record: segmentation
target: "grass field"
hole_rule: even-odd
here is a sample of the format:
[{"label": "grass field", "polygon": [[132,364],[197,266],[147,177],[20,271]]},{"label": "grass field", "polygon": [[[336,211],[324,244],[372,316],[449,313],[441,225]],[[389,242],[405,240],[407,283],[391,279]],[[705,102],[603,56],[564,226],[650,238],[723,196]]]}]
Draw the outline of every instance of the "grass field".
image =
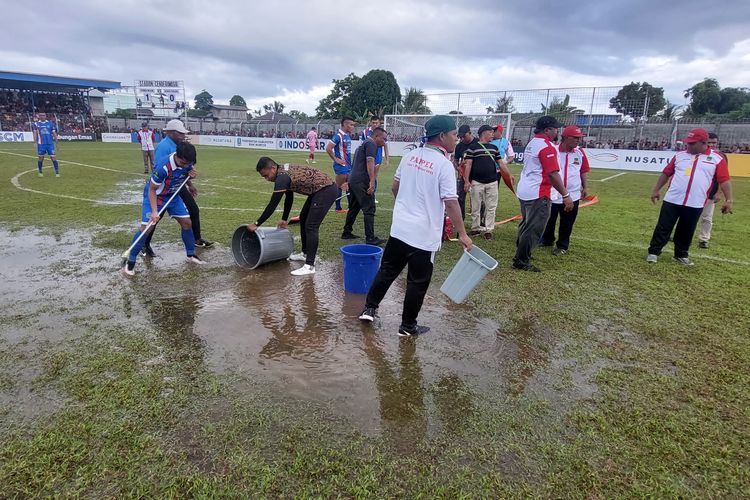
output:
[{"label": "grass field", "polygon": [[[261,151],[198,147],[199,199],[204,237],[219,242],[219,248],[206,250],[207,269],[187,269],[176,257],[139,267],[135,281],[126,283],[116,272],[119,255],[128,245],[140,213],[140,191],[144,178],[138,149],[134,145],[66,143],[59,150],[62,178],[55,179],[47,159],[44,178],[37,177],[31,144],[0,144],[0,228],[11,256],[3,267],[0,323],[0,496],[120,496],[417,497],[747,497],[750,490],[750,290],[750,259],[744,245],[750,236],[750,180],[734,179],[735,214],[716,217],[710,250],[690,249],[696,265],[688,269],[672,263],[668,246],[657,266],[644,263],[645,251],[659,210],[647,200],[656,176],[594,169],[590,190],[601,202],[580,211],[568,256],[554,257],[544,248],[534,252],[541,274],[511,271],[516,222],[501,226],[491,242],[476,242],[501,263],[461,308],[447,305],[437,290],[461,252],[455,242],[440,251],[430,297],[433,333],[423,338],[400,342],[388,327],[367,333],[335,325],[327,293],[339,285],[324,276],[338,271],[342,214],[331,213],[323,225],[315,294],[293,283],[285,298],[267,306],[262,335],[246,322],[224,320],[237,312],[221,309],[225,290],[246,276],[235,270],[226,247],[236,226],[254,221],[270,197],[271,186],[254,172]],[[276,376],[275,363],[257,353],[242,359],[239,343],[268,334],[292,350],[307,341],[283,331],[286,302],[304,309],[311,300],[322,313],[316,318],[337,340],[316,354],[330,367],[340,362],[357,375],[352,386],[323,383],[303,374],[318,358],[291,355],[285,366],[296,371]],[[241,359],[221,370],[206,361],[217,351],[210,337],[235,329],[243,333],[234,354],[230,337],[225,350]],[[387,236],[393,202],[386,188],[396,161],[381,176],[376,233]],[[158,251],[177,256],[182,250],[176,223],[164,221],[154,238]],[[517,202],[503,189],[497,219],[517,215]],[[337,357],[362,338],[362,364]],[[304,153],[269,152],[279,162],[303,162]],[[175,310],[195,294],[196,311]],[[320,157],[317,165],[328,172],[330,165]],[[475,329],[469,336],[459,326],[464,323]]]}]

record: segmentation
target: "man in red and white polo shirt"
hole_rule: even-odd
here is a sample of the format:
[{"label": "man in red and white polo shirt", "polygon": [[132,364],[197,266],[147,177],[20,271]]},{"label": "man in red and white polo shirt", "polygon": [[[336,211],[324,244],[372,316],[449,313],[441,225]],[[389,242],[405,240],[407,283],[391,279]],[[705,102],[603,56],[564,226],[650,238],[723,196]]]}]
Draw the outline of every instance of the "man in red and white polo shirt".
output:
[{"label": "man in red and white polo shirt", "polygon": [[155,149],[154,142],[155,138],[153,130],[149,129],[147,122],[143,122],[141,130],[139,130],[137,134],[138,142],[140,143],[143,157],[144,167],[144,175],[154,170],[154,154]]},{"label": "man in red and white polo shirt", "polygon": [[558,129],[562,126],[553,116],[543,116],[536,121],[535,135],[527,145],[524,152],[524,162],[517,191],[523,219],[518,229],[517,248],[512,267],[516,269],[537,272],[541,271],[530,262],[532,250],[539,242],[551,213],[551,192],[553,187],[561,194],[565,213],[574,209],[574,203],[559,173],[558,151],[552,141],[557,137]]},{"label": "man in red and white polo shirt", "polygon": [[670,185],[665,196],[648,251],[647,262],[656,263],[676,224],[674,235],[674,261],[687,266],[693,265],[689,258],[688,252],[696,227],[708,198],[713,182],[717,182],[725,198],[721,211],[725,213],[731,213],[732,205],[732,194],[730,178],[726,161],[722,155],[708,147],[708,132],[702,128],[697,128],[690,131],[685,141],[687,149],[676,154],[665,168],[651,194],[651,201],[655,204],[660,197],[660,190],[671,179]]},{"label": "man in red and white polo shirt", "polygon": [[551,198],[552,203],[551,214],[542,238],[542,246],[552,246],[555,242],[555,232],[558,214],[560,218],[560,224],[557,242],[553,251],[553,255],[563,255],[567,253],[569,246],[570,236],[577,217],[580,200],[586,196],[587,186],[587,174],[590,170],[588,159],[583,149],[578,146],[583,135],[579,127],[572,125],[565,128],[562,133],[562,139],[558,147],[558,160],[561,176],[573,203],[573,209],[568,212],[563,211],[563,204],[562,195],[556,189],[552,189]]}]

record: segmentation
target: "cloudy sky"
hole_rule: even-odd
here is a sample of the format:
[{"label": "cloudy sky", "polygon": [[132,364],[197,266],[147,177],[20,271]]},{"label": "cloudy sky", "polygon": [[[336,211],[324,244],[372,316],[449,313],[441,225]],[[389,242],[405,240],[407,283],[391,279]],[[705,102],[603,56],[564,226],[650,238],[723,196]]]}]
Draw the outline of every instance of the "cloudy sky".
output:
[{"label": "cloudy sky", "polygon": [[190,99],[204,87],[225,104],[233,94],[241,94],[252,108],[279,99],[288,107],[311,113],[330,88],[332,80],[352,72],[361,75],[373,68],[392,70],[402,88],[413,86],[432,92],[616,85],[642,80],[665,88],[669,100],[683,104],[682,90],[708,76],[717,78],[722,86],[750,86],[750,0],[727,0],[714,7],[707,1],[660,2],[655,0],[550,2],[472,0],[464,2],[391,0],[341,2],[322,0],[144,2],[54,1],[4,3],[0,34],[0,69],[116,80],[130,85],[136,79],[183,79]]}]

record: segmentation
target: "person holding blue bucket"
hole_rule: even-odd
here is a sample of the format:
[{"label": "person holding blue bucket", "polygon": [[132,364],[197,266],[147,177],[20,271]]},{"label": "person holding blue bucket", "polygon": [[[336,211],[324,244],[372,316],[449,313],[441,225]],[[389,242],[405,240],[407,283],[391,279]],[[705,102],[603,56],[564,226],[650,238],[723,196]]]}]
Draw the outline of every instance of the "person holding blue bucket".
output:
[{"label": "person holding blue bucket", "polygon": [[290,212],[292,208],[294,192],[308,197],[300,213],[301,238],[302,252],[288,257],[292,261],[305,261],[304,266],[290,273],[296,276],[311,275],[315,273],[314,263],[319,243],[319,227],[337,198],[337,188],[335,182],[328,175],[313,167],[286,164],[280,165],[268,157],[261,157],[257,164],[256,169],[260,175],[268,181],[274,183],[274,191],[266,208],[254,224],[248,224],[247,229],[253,232],[273,214],[284,195],[285,200],[282,218],[276,225],[280,228],[287,228]]},{"label": "person holding blue bucket", "polygon": [[[441,246],[445,213],[453,220],[461,220],[461,212],[458,201],[454,168],[448,157],[458,143],[456,121],[448,116],[434,116],[425,125],[427,140],[425,145],[406,154],[402,159],[395,174],[392,189],[396,198],[390,235],[384,250],[380,267],[368,292],[365,307],[359,319],[366,322],[373,322],[377,315],[378,308],[389,288],[404,268],[408,266],[407,285],[401,323],[398,332],[398,336],[414,336],[429,332],[429,327],[418,325],[417,318],[432,277],[435,254]],[[459,239],[465,250],[471,250],[473,244],[466,232],[463,224],[458,224]]]}]

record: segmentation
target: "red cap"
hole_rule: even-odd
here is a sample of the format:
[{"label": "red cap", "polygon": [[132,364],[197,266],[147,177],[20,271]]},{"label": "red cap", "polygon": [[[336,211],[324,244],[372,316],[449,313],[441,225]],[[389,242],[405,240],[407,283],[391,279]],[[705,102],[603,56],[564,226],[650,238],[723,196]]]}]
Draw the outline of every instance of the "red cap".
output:
[{"label": "red cap", "polygon": [[570,126],[565,127],[562,133],[563,138],[564,137],[583,137],[584,135],[580,128],[574,125],[570,125]]},{"label": "red cap", "polygon": [[504,126],[502,124],[498,123],[494,128],[494,130],[498,131],[496,130],[502,131],[504,130]]},{"label": "red cap", "polygon": [[705,129],[701,128],[695,128],[697,129],[692,129],[684,140],[685,143],[707,142],[709,138],[708,133]]}]

